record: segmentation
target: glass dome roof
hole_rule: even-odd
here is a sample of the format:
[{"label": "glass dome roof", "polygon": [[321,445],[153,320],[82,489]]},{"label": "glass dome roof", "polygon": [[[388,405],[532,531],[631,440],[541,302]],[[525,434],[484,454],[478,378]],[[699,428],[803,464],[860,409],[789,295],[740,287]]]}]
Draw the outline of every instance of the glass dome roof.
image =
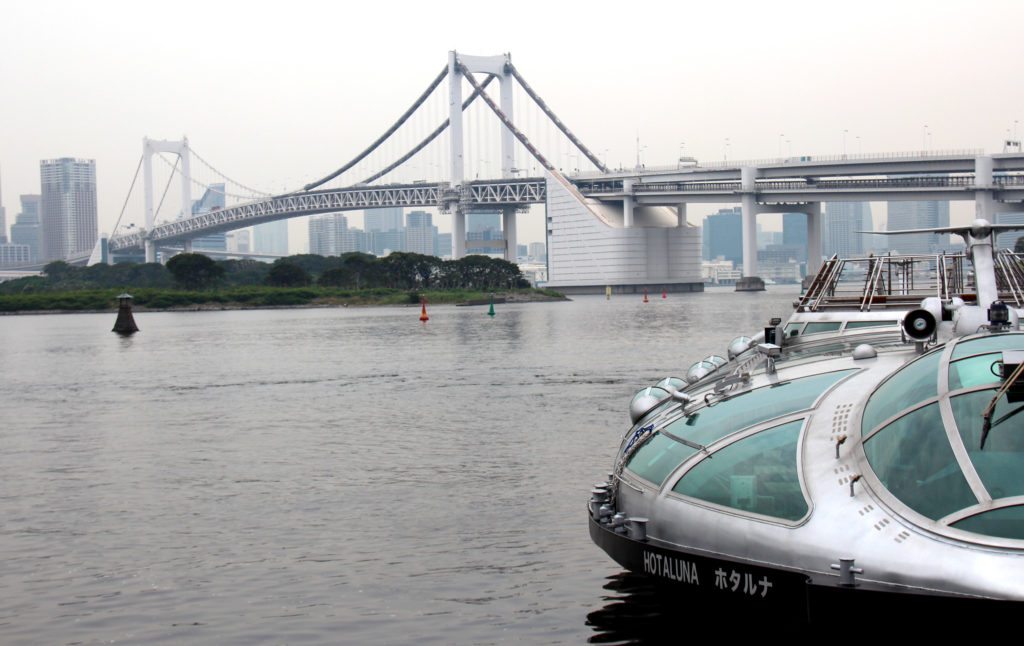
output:
[{"label": "glass dome roof", "polygon": [[999,375],[1004,351],[1024,351],[1024,332],[966,338],[933,350],[901,368],[875,390],[864,409],[861,427],[866,458],[881,484],[904,505],[938,525],[999,538],[1024,539],[1024,414],[1024,398],[1004,395],[997,399],[984,449],[981,448],[983,413],[996,396],[1004,381]]}]

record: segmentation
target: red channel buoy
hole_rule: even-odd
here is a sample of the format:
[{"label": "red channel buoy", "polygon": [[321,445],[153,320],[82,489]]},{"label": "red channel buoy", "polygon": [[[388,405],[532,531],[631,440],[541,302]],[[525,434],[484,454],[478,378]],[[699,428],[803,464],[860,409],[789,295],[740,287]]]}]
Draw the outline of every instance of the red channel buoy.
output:
[{"label": "red channel buoy", "polygon": [[667,299],[667,291],[664,291],[663,289],[662,297],[663,299]]},{"label": "red channel buoy", "polygon": [[421,298],[421,314],[419,320],[424,323],[429,320],[426,309],[426,302],[425,298]]},{"label": "red channel buoy", "polygon": [[649,301],[647,288],[644,288],[643,297],[643,303],[648,303]]}]

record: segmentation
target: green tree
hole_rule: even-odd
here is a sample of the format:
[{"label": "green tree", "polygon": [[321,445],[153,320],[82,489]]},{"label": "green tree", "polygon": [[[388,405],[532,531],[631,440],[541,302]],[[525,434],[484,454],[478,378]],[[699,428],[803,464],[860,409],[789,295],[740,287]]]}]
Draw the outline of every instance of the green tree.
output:
[{"label": "green tree", "polygon": [[268,275],[271,268],[270,264],[251,259],[221,261],[217,263],[225,269],[224,280],[228,285],[237,286],[264,285]]},{"label": "green tree", "polygon": [[166,267],[171,273],[178,284],[186,289],[194,290],[212,287],[224,274],[224,268],[208,257],[202,254],[190,253],[183,253],[175,256],[167,262]]},{"label": "green tree", "polygon": [[62,260],[56,260],[49,263],[44,266],[42,272],[50,280],[54,282],[59,282],[67,278],[75,272],[76,268]]},{"label": "green tree", "polygon": [[266,279],[268,285],[280,287],[300,287],[309,285],[312,281],[310,274],[301,267],[293,264],[280,262],[275,262],[270,269]]}]

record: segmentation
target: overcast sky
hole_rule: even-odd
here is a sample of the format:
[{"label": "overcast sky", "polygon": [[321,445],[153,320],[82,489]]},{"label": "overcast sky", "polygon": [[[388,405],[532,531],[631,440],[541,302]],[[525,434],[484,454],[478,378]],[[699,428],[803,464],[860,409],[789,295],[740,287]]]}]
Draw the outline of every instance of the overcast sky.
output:
[{"label": "overcast sky", "polygon": [[[13,222],[19,193],[39,193],[39,159],[70,156],[96,159],[101,230],[111,230],[139,159],[142,138],[175,139],[187,134],[195,150],[227,174],[258,188],[276,191],[315,179],[342,164],[394,121],[444,65],[450,48],[471,54],[511,53],[518,69],[580,138],[615,164],[635,162],[638,133],[647,165],[672,164],[681,152],[708,160],[730,159],[841,153],[845,142],[849,153],[978,147],[997,153],[1017,120],[1024,122],[1024,88],[1019,69],[1024,53],[1024,2],[784,2],[663,3],[305,2],[51,2],[7,0],[0,9],[0,97],[0,180],[9,223]],[[543,222],[534,214],[520,216],[521,241],[543,239]],[[967,217],[970,206],[954,206],[954,220]]]}]

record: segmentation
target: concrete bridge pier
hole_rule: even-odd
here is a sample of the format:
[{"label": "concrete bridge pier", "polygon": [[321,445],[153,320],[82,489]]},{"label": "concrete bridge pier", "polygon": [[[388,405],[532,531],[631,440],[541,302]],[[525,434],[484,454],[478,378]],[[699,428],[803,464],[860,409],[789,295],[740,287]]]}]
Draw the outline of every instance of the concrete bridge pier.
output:
[{"label": "concrete bridge pier", "polygon": [[807,275],[812,276],[819,270],[822,263],[822,235],[821,231],[822,209],[820,202],[808,202],[804,208],[807,218],[807,238],[808,242],[807,257]]},{"label": "concrete bridge pier", "polygon": [[517,242],[516,219],[516,208],[505,208],[503,211],[503,217],[502,226],[506,245],[505,260],[515,263],[517,259]]},{"label": "concrete bridge pier", "polygon": [[685,227],[687,224],[687,203],[681,203],[676,206],[677,222],[677,227]]},{"label": "concrete bridge pier", "polygon": [[145,240],[144,245],[145,263],[156,263],[156,247],[154,242],[150,240]]},{"label": "concrete bridge pier", "polygon": [[456,206],[452,211],[452,257],[456,260],[463,258],[466,252],[466,214],[460,206]]},{"label": "concrete bridge pier", "polygon": [[623,203],[623,228],[633,228],[633,211],[634,201],[632,195],[634,183],[632,179],[623,179],[623,190],[624,194]]},{"label": "concrete bridge pier", "polygon": [[757,274],[757,241],[756,218],[757,213],[756,186],[757,169],[752,167],[745,167],[741,169],[742,211],[742,228],[743,276],[736,283],[736,291],[764,291],[765,287],[764,282]]},{"label": "concrete bridge pier", "polygon": [[193,240],[185,240],[183,243],[183,253],[193,253]]}]

